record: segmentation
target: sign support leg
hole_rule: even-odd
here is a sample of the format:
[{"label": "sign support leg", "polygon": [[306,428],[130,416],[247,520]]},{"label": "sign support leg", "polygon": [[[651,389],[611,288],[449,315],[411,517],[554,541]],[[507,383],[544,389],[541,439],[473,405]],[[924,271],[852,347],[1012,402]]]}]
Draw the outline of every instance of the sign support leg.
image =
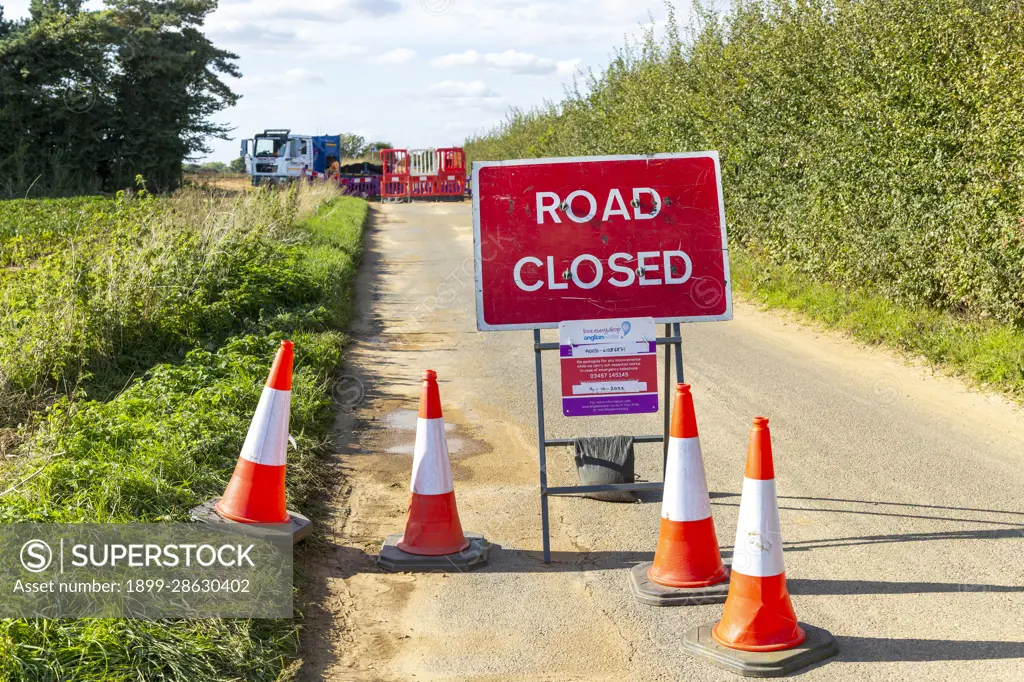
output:
[{"label": "sign support leg", "polygon": [[539,346],[541,341],[540,329],[534,329],[535,364],[535,374],[537,397],[537,413],[540,487],[541,497],[541,512],[543,547],[543,560],[546,565],[551,562],[550,552],[546,460],[546,444],[543,397],[542,360],[542,354]]},{"label": "sign support leg", "polygon": [[680,323],[673,323],[673,335],[679,339],[679,342],[674,346],[675,350],[675,356],[677,383],[685,383],[684,376],[682,352],[682,345]]},{"label": "sign support leg", "polygon": [[[667,460],[670,428],[671,410],[671,402],[673,394],[671,386],[671,374],[672,360],[671,349],[669,345],[665,345],[664,354],[664,396],[663,401],[664,425],[663,460],[663,474],[662,478],[664,481],[664,475],[667,468]],[[671,324],[665,324],[665,337],[671,336]]]}]

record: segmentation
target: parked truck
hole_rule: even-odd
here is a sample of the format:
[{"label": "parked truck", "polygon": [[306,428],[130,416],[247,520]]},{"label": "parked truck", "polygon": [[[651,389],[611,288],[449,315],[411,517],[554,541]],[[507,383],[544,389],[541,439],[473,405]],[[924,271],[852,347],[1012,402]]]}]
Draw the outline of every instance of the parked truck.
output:
[{"label": "parked truck", "polygon": [[245,160],[246,169],[254,186],[265,184],[285,184],[301,177],[311,177],[324,174],[333,162],[340,161],[340,135],[317,136],[294,134],[288,129],[268,129],[250,139],[244,139],[241,143],[241,155]]}]

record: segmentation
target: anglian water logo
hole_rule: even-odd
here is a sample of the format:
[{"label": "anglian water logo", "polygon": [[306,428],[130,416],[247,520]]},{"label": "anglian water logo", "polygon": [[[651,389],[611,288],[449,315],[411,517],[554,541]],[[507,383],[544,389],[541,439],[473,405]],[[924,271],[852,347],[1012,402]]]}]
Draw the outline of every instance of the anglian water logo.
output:
[{"label": "anglian water logo", "polygon": [[53,560],[53,553],[48,543],[38,539],[34,539],[25,543],[22,547],[20,555],[20,559],[22,564],[25,569],[33,573],[40,573],[46,570],[51,564]]},{"label": "anglian water logo", "polygon": [[631,323],[627,320],[622,322],[620,326],[612,326],[589,328],[583,327],[583,340],[587,342],[613,342],[623,340],[629,333],[632,327]]}]

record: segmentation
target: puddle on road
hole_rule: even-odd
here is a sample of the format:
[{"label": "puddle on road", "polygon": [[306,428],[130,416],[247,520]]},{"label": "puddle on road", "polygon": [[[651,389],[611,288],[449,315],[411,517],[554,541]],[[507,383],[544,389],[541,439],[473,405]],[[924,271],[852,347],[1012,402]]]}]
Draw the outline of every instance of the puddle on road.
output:
[{"label": "puddle on road", "polygon": [[[390,447],[384,451],[390,454],[395,454],[414,455],[414,442]],[[458,454],[464,443],[461,438],[449,437],[446,439],[449,453],[451,455]]]},{"label": "puddle on road", "polygon": [[[383,420],[389,428],[413,431],[415,431],[417,426],[418,411],[414,410],[403,409],[390,412]],[[455,428],[453,424],[445,423],[445,431],[449,432]],[[409,451],[411,454],[411,445]],[[449,444],[452,442],[450,438]]]},{"label": "puddle on road", "polygon": [[[391,454],[412,456],[414,452],[416,427],[418,418],[418,411],[409,409],[397,409],[383,416],[381,420],[388,430],[388,434],[379,446],[384,453]],[[445,422],[445,428],[448,451],[451,456],[476,454],[484,449],[472,437],[450,435],[460,427],[458,425]]]}]

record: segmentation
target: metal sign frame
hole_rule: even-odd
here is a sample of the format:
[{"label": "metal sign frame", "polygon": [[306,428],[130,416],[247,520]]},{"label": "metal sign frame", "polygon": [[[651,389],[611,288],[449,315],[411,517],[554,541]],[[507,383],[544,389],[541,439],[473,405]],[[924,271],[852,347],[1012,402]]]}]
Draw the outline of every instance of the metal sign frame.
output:
[{"label": "metal sign frame", "polygon": [[[576,439],[548,439],[546,435],[544,406],[542,352],[559,350],[559,342],[541,343],[540,328],[534,328],[534,341],[537,412],[539,469],[543,547],[543,560],[546,565],[551,562],[548,496],[565,496],[590,492],[656,490],[663,491],[665,480],[637,483],[549,487],[547,480],[547,448],[573,446]],[[680,323],[665,324],[665,337],[656,338],[655,345],[665,346],[664,361],[664,429],[661,435],[633,435],[634,443],[663,443],[663,480],[666,462],[673,394],[671,378],[674,354],[676,383],[682,383],[684,379]]]}]

